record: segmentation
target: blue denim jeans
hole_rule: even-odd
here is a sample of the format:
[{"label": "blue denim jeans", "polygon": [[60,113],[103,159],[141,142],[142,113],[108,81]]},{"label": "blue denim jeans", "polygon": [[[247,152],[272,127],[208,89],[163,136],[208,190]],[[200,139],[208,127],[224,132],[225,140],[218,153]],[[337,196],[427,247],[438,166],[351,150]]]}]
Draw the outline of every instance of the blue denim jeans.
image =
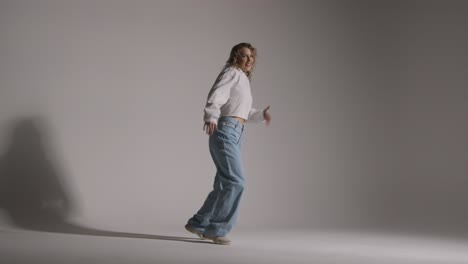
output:
[{"label": "blue denim jeans", "polygon": [[244,125],[237,120],[231,117],[221,117],[218,121],[218,128],[209,138],[209,150],[217,170],[212,190],[207,197],[203,205],[200,209],[193,217],[188,220],[188,224],[208,236],[224,236],[230,231],[237,221],[239,203],[244,189],[244,178],[241,153],[241,147]]}]

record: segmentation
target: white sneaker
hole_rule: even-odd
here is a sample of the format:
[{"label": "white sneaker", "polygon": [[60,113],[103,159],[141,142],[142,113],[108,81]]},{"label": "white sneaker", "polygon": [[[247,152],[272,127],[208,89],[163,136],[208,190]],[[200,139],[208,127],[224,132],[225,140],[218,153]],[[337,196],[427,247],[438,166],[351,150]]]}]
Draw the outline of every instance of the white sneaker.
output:
[{"label": "white sneaker", "polygon": [[227,236],[219,237],[211,237],[203,235],[204,238],[211,240],[216,244],[221,245],[229,245],[231,244],[231,240],[226,237]]}]

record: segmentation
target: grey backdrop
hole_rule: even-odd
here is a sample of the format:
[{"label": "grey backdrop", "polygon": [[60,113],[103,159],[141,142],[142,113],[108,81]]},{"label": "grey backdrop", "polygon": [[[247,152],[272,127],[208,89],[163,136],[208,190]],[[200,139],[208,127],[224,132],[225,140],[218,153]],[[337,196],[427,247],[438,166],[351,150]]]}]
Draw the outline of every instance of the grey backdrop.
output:
[{"label": "grey backdrop", "polygon": [[[90,1],[0,1],[0,7],[0,147],[4,157],[8,157],[16,130],[22,147],[12,167],[11,159],[3,158],[3,187],[4,223],[11,208],[21,206],[22,197],[37,193],[31,200],[44,199],[39,208],[51,206],[46,197],[54,190],[71,203],[70,220],[92,227],[131,231],[150,232],[167,227],[180,228],[199,207],[210,190],[215,171],[207,148],[207,137],[202,130],[202,111],[208,91],[234,44],[246,41],[256,46],[259,53],[252,84],[255,105],[259,108],[271,104],[272,126],[248,125],[245,130],[244,155],[247,185],[239,220],[239,228],[260,227],[313,228],[336,227],[366,227],[467,232],[468,166],[467,84],[468,6],[464,1]],[[43,138],[41,147],[23,140],[38,134]],[[30,160],[48,160],[46,169]],[[11,190],[28,194],[15,196]]]}]

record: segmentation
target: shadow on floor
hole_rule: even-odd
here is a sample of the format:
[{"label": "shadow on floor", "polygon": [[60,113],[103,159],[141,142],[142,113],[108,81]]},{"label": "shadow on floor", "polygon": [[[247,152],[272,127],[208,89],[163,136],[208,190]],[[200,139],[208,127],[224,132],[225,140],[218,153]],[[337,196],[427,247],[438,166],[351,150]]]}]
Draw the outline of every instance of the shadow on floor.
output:
[{"label": "shadow on floor", "polygon": [[51,143],[47,137],[45,120],[38,117],[28,117],[15,120],[11,124],[10,135],[5,153],[0,159],[0,208],[5,211],[14,225],[24,229],[49,232],[96,236],[138,238],[179,241],[195,243],[210,243],[201,239],[191,238],[107,231],[89,228],[70,223],[66,220],[75,206],[70,197],[70,192],[66,186],[63,176],[50,157]]}]

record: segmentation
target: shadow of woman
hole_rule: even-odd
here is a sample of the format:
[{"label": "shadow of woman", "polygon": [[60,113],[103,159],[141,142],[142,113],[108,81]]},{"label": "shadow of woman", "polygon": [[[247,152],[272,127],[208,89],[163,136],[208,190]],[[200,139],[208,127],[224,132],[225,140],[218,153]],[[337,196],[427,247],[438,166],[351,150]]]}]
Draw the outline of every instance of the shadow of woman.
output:
[{"label": "shadow of woman", "polygon": [[45,125],[39,118],[27,117],[15,121],[12,126],[10,140],[4,155],[0,160],[0,208],[5,211],[15,226],[25,229],[38,231],[96,236],[155,239],[201,243],[208,242],[199,239],[191,238],[143,234],[108,231],[85,227],[67,221],[73,205],[62,179],[50,160],[46,146],[47,140],[41,129]]}]

